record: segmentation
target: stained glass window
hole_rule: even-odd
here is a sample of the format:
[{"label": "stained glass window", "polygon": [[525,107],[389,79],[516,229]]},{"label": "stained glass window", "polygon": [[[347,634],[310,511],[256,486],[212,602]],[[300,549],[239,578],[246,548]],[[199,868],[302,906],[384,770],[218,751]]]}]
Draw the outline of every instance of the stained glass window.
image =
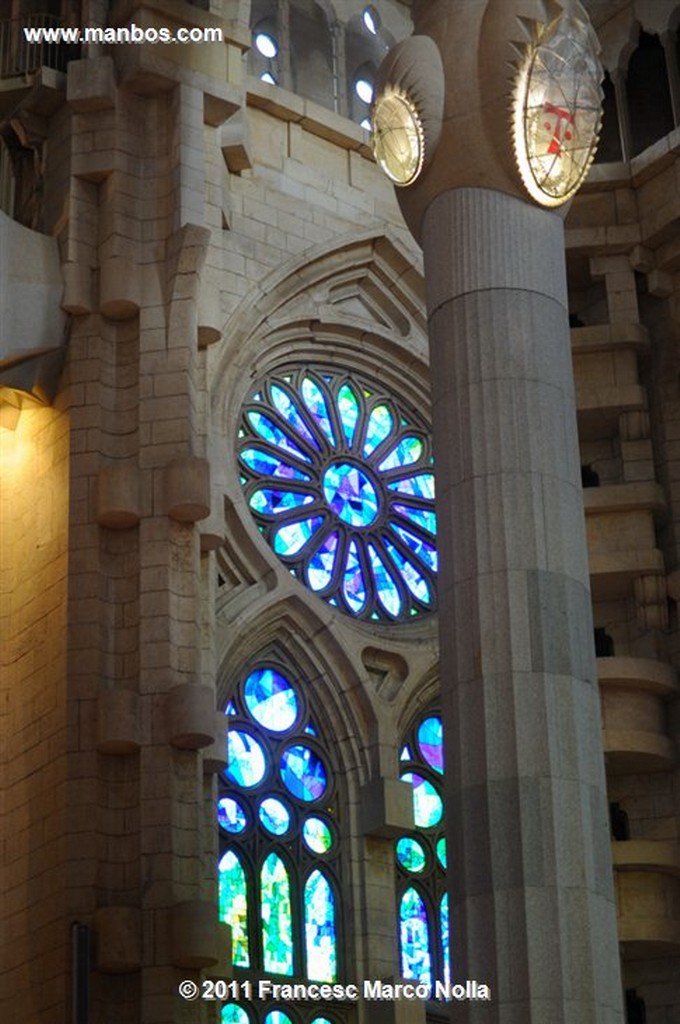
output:
[{"label": "stained glass window", "polygon": [[428,427],[422,417],[383,387],[356,374],[335,369],[299,367],[273,375],[258,384],[243,410],[238,446],[241,477],[248,506],[263,536],[292,574],[325,601],[356,618],[378,621],[406,621],[435,610],[437,561],[434,477]]},{"label": "stained glass window", "polygon": [[[339,855],[338,798],[331,758],[309,707],[307,686],[289,666],[276,660],[256,665],[236,686],[224,710],[229,715],[228,764],[221,777],[216,814],[220,837],[219,882],[220,917],[232,926],[233,963],[240,978],[255,978],[263,972],[283,980],[337,981],[341,962],[338,887]],[[297,1012],[252,1004],[245,1000],[229,1002],[222,1009],[222,1022],[238,1024],[299,1024]],[[339,1024],[338,1015],[321,1016],[318,1012],[303,1014],[304,1022]]]},{"label": "stained glass window", "polygon": [[449,909],[446,888],[446,870],[447,866],[444,809],[442,790],[444,765],[441,713],[433,711],[420,716],[409,731],[401,748],[399,761],[401,778],[412,787],[415,829],[412,833],[398,838],[395,848],[398,876],[399,941],[401,975],[431,985],[435,980],[450,981],[451,971],[449,944]]}]

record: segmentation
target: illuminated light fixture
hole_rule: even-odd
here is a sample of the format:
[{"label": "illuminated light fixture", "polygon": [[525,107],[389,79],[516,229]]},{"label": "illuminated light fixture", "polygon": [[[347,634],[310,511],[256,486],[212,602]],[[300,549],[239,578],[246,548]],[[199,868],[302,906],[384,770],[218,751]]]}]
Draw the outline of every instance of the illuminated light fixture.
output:
[{"label": "illuminated light fixture", "polygon": [[370,105],[372,103],[374,92],[373,84],[364,78],[358,78],[355,83],[355,91],[358,97],[365,103]]},{"label": "illuminated light fixture", "polygon": [[266,59],[272,59],[278,55],[278,45],[276,41],[270,34],[263,32],[258,32],[255,36],[254,41],[257,49]]},{"label": "illuminated light fixture", "polygon": [[369,6],[365,8],[362,16],[363,24],[370,34],[376,36],[378,33],[380,22],[378,14],[374,7]]},{"label": "illuminated light fixture", "polygon": [[425,156],[425,136],[421,118],[415,106],[406,94],[395,90],[387,90],[378,97],[374,107],[372,121],[373,126],[375,159],[386,175],[398,186],[406,186],[414,182],[421,172]]},{"label": "illuminated light fixture", "polygon": [[516,78],[513,119],[513,131],[516,161],[524,187],[535,201],[546,207],[557,207],[569,200],[581,186],[594,159],[602,120],[602,81],[604,74],[599,58],[599,43],[585,11],[577,1],[547,25],[533,24],[534,37],[525,47]]},{"label": "illuminated light fixture", "polygon": [[260,80],[268,84],[276,85],[277,82],[273,75],[268,71],[260,74]]}]

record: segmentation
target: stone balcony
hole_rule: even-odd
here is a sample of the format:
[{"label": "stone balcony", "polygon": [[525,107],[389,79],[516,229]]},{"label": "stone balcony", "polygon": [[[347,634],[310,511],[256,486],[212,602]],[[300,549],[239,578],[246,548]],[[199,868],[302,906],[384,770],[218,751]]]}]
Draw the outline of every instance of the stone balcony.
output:
[{"label": "stone balcony", "polygon": [[589,488],[584,491],[584,501],[592,593],[595,601],[615,599],[631,595],[635,579],[640,577],[662,575],[664,571],[663,557],[656,545],[655,525],[664,517],[666,506],[662,488],[654,482],[645,481]]},{"label": "stone balcony", "polygon": [[676,672],[671,666],[654,660],[628,657],[610,657],[597,659],[598,677],[601,694],[603,722],[603,741],[607,770],[611,774],[656,772],[672,769],[677,761],[675,747],[667,732],[666,703],[677,694]]},{"label": "stone balcony", "polygon": [[680,949],[680,846],[676,842],[653,840],[634,840],[623,842],[613,842],[612,848],[619,923],[619,934],[624,958],[667,955]]}]

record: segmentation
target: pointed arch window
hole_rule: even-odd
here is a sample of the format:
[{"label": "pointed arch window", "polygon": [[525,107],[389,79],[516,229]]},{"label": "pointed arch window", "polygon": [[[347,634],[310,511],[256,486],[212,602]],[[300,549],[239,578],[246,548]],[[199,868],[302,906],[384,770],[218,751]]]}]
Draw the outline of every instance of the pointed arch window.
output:
[{"label": "pointed arch window", "polygon": [[400,752],[400,777],[412,787],[415,830],[397,839],[395,850],[398,872],[398,904],[400,971],[402,976],[429,985],[438,981],[451,982],[451,968],[449,941],[449,908],[446,887],[447,860],[445,830],[445,807],[443,799],[443,776],[444,770],[442,717],[438,710],[430,710],[420,715],[409,731]]},{"label": "pointed arch window", "polygon": [[[237,978],[254,980],[266,975],[277,981],[336,982],[341,975],[342,963],[339,887],[340,841],[337,789],[333,762],[308,702],[306,685],[289,666],[276,658],[259,661],[238,683],[224,711],[229,717],[228,762],[220,780],[217,809],[220,839],[219,872],[219,914],[232,928],[232,958]],[[330,1007],[328,1014],[296,1007],[279,1007],[249,999],[247,987],[240,990],[245,998],[225,1003],[221,1024],[340,1024],[341,1017]]]}]

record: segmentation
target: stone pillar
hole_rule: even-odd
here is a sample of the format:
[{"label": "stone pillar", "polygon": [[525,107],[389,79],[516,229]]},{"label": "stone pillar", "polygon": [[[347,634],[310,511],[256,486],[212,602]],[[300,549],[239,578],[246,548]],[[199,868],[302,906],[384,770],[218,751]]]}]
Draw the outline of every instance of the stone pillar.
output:
[{"label": "stone pillar", "polygon": [[476,1024],[618,1024],[622,1021],[616,921],[610,856],[606,797],[568,325],[562,220],[519,199],[490,189],[458,188],[442,192],[429,204],[422,223],[430,337],[440,553],[440,634],[449,803],[453,959],[456,983],[467,978],[491,985],[492,1002],[456,1003],[455,1021]]}]

